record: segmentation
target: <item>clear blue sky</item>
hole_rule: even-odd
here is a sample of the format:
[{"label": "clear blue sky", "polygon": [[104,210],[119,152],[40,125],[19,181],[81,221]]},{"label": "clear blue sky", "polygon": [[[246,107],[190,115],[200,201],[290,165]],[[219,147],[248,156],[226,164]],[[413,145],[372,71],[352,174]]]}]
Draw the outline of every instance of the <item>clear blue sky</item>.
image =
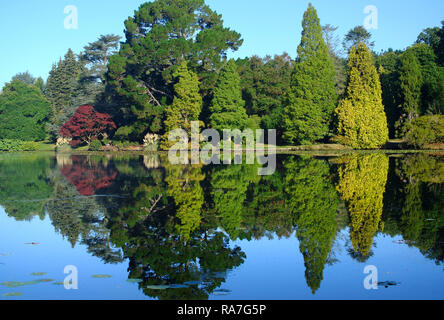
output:
[{"label": "clear blue sky", "polygon": [[[35,76],[40,76],[46,79],[52,65],[71,48],[77,53],[81,51],[84,45],[95,40],[102,34],[118,34],[123,36],[124,22],[145,0],[39,0],[22,0],[10,1],[2,0],[0,6],[1,41],[0,60],[0,87],[18,72],[28,71]],[[376,51],[389,48],[402,49],[412,44],[420,32],[427,27],[438,26],[444,18],[444,0],[419,0],[415,1],[391,0],[311,0],[323,24],[339,26],[337,33],[342,38],[345,33],[356,25],[362,25],[366,16],[363,9],[370,4],[378,8],[378,30],[371,30]],[[242,34],[244,43],[240,50],[229,57],[243,57],[255,54],[261,56],[279,54],[286,51],[294,58],[300,40],[302,16],[310,0],[205,0],[208,5],[222,15],[226,25]],[[64,8],[68,5],[75,5],[78,9],[79,26],[77,30],[68,30],[64,28]]]}]

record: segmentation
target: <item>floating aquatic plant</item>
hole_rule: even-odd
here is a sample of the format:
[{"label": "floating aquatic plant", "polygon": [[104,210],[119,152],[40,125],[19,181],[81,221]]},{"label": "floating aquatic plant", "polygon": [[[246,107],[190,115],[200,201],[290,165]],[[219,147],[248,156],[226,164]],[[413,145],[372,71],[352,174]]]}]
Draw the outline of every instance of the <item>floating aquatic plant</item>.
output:
[{"label": "floating aquatic plant", "polygon": [[22,296],[22,293],[20,292],[13,292],[9,293],[3,294],[4,297],[12,297],[16,296],[14,297]]},{"label": "floating aquatic plant", "polygon": [[0,285],[3,285],[9,288],[13,288],[25,286],[29,285],[33,285],[45,282],[50,282],[55,281],[52,279],[36,279],[38,280],[28,281],[23,281],[25,282],[17,281],[7,281],[0,283]]},{"label": "floating aquatic plant", "polygon": [[168,286],[171,287],[169,288],[176,289],[189,288],[189,286],[184,284],[172,284]]},{"label": "floating aquatic plant", "polygon": [[128,279],[125,281],[132,283],[139,283],[143,281],[140,279]]},{"label": "floating aquatic plant", "polygon": [[35,281],[39,282],[37,283],[46,282],[52,282],[55,280],[53,279],[40,279]]},{"label": "floating aquatic plant", "polygon": [[91,277],[96,278],[110,278],[113,276],[109,275],[103,274],[97,274],[99,275],[94,275]]}]

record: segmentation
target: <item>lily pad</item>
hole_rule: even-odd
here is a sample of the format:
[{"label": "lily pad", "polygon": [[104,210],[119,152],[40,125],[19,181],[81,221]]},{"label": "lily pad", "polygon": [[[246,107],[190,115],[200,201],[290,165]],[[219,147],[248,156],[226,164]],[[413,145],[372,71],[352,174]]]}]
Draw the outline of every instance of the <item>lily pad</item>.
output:
[{"label": "lily pad", "polygon": [[7,281],[0,283],[0,285],[4,285],[9,288],[13,288],[25,286],[29,285],[33,285],[38,284],[44,282],[50,282],[55,281],[52,279],[39,279],[37,280],[20,282],[22,281]]},{"label": "lily pad", "polygon": [[113,276],[109,275],[103,274],[97,274],[99,275],[94,275],[91,277],[96,278],[110,278]]},{"label": "lily pad", "polygon": [[4,297],[15,297],[22,296],[22,293],[20,292],[13,292],[9,293],[3,294]]},{"label": "lily pad", "polygon": [[39,279],[35,281],[39,282],[37,283],[48,282],[52,282],[55,280],[53,279]]},{"label": "lily pad", "polygon": [[30,274],[33,276],[42,276],[48,274],[45,272],[34,272]]},{"label": "lily pad", "polygon": [[126,281],[130,283],[139,283],[143,281],[144,280],[138,279],[127,279]]},{"label": "lily pad", "polygon": [[58,282],[53,282],[53,285],[64,285],[64,282],[62,281],[56,281]]},{"label": "lily pad", "polygon": [[39,282],[35,281],[28,281],[24,282],[18,281],[7,281],[0,283],[0,285],[4,285],[9,288],[13,288],[36,284]]}]

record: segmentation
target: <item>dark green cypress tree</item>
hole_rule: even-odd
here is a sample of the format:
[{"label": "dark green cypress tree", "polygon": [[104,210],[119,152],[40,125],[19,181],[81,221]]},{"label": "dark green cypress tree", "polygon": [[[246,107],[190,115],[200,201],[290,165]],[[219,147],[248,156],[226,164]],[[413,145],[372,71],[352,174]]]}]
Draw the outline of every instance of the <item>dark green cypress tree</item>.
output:
[{"label": "dark green cypress tree", "polygon": [[400,56],[399,75],[399,80],[401,99],[401,116],[397,123],[398,130],[402,130],[405,125],[411,123],[414,119],[420,115],[421,97],[421,90],[423,82],[420,63],[414,54],[411,50],[407,50]]},{"label": "dark green cypress tree", "polygon": [[245,103],[242,97],[242,93],[240,83],[240,78],[234,60],[230,60],[222,70],[219,76],[214,92],[214,96],[211,104],[209,108],[211,113],[210,120],[210,125],[213,129],[222,131],[224,129],[244,129],[247,123],[248,117],[245,108]]},{"label": "dark green cypress tree", "polygon": [[288,95],[283,119],[285,129],[283,137],[289,143],[309,144],[315,141],[323,138],[328,134],[333,112],[337,101],[334,78],[335,74],[334,64],[329,54],[329,50],[324,40],[319,18],[314,7],[310,3],[307,10],[304,14],[303,23],[302,39],[298,49],[298,58],[292,78],[291,89]]}]

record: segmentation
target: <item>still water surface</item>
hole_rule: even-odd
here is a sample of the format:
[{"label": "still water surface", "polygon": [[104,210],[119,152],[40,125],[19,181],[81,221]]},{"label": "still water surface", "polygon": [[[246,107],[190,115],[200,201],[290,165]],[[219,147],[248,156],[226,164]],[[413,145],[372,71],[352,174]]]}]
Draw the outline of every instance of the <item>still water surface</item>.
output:
[{"label": "still water surface", "polygon": [[[15,155],[0,155],[0,299],[285,299],[444,299],[444,157],[437,154],[416,154],[394,155],[373,153],[336,156],[279,155],[275,174],[259,177],[256,165],[183,166],[170,164],[158,155],[93,156],[41,154]],[[78,272],[78,290],[65,290],[63,283],[65,266],[75,266]],[[369,265],[377,267],[377,290],[366,290],[364,268]]]}]

